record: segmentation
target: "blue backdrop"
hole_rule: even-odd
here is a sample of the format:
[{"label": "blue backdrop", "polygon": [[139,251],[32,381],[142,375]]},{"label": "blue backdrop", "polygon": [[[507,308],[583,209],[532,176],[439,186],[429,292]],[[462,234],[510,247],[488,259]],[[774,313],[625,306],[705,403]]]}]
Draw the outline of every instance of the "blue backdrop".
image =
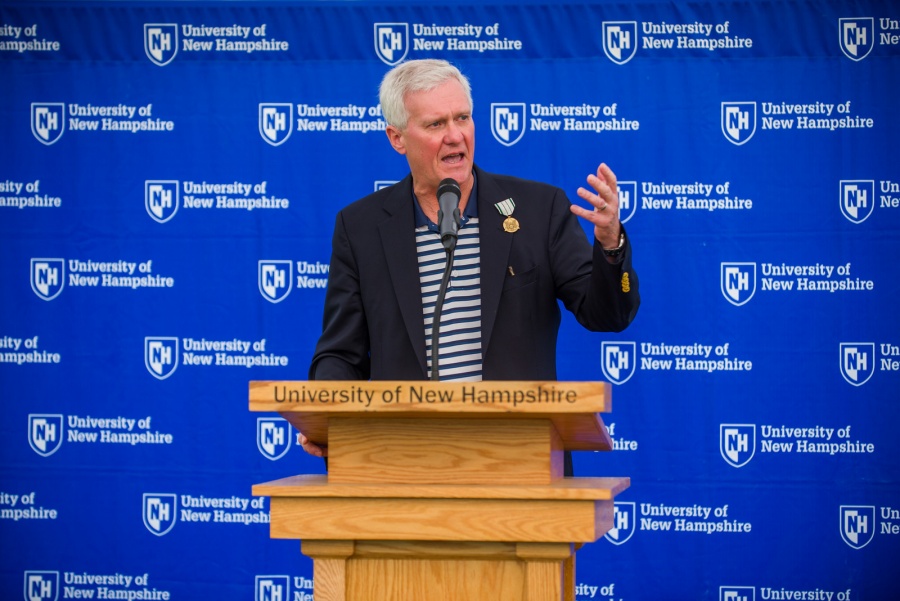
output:
[{"label": "blue backdrop", "polygon": [[295,601],[312,598],[312,568],[296,542],[268,539],[268,499],[251,496],[251,484],[323,468],[304,454],[284,421],[247,411],[248,380],[304,378],[320,326],[334,215],[340,207],[407,174],[406,162],[386,142],[376,88],[389,66],[409,58],[440,57],[456,62],[473,83],[479,166],[548,182],[574,193],[602,160],[619,176],[622,216],[633,242],[643,301],[636,322],[622,334],[588,334],[567,317],[560,336],[560,379],[612,381],[615,410],[605,418],[617,450],[604,454],[576,453],[578,475],[631,476],[633,485],[617,499],[614,531],[578,552],[577,599],[879,600],[897,598],[900,553],[900,407],[900,320],[894,303],[900,292],[900,168],[897,163],[900,6],[881,2],[617,2],[430,3],[422,2],[5,2],[0,8],[0,304],[0,598],[255,599],[262,587]]}]

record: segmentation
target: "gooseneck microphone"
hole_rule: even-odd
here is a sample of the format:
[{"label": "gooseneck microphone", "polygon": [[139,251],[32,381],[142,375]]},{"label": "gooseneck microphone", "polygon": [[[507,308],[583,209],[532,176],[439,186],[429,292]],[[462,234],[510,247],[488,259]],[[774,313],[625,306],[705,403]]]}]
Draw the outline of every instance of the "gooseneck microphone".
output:
[{"label": "gooseneck microphone", "polygon": [[437,192],[439,206],[438,215],[438,222],[441,240],[445,249],[449,250],[455,247],[457,241],[460,222],[459,206],[461,195],[461,191],[458,182],[451,178],[446,178],[440,182]]},{"label": "gooseneck microphone", "polygon": [[453,260],[460,224],[460,216],[459,207],[461,192],[458,182],[451,178],[447,178],[441,181],[437,191],[439,205],[438,220],[441,241],[446,253],[447,259],[434,310],[432,324],[431,361],[431,380],[435,381],[439,380],[439,361],[440,321],[444,300],[449,283],[452,269]]}]

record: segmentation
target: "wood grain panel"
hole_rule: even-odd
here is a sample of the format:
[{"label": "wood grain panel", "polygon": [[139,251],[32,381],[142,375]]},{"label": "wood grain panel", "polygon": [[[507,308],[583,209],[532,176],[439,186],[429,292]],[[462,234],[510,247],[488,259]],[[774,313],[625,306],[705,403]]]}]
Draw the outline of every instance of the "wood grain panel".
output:
[{"label": "wood grain panel", "polygon": [[350,559],[348,563],[348,601],[460,601],[464,600],[523,601],[525,564],[515,561],[372,559],[365,560]]},{"label": "wood grain panel", "polygon": [[254,485],[252,489],[253,495],[280,498],[296,497],[301,498],[412,498],[485,499],[553,499],[562,501],[569,500],[610,500],[629,487],[630,479],[626,477],[586,478],[564,478],[546,485],[483,485],[476,487],[467,485],[441,484],[410,485],[369,483],[353,484],[331,484],[326,475],[299,475]]},{"label": "wood grain panel", "polygon": [[270,532],[272,538],[384,540],[567,542],[592,542],[597,540],[599,528],[596,517],[605,513],[596,511],[595,505],[609,501],[495,500],[455,499],[367,499],[271,498],[271,517]]},{"label": "wood grain panel", "polygon": [[411,541],[410,541],[356,541],[354,556],[360,558],[433,559],[469,559],[490,560],[499,559],[503,560],[516,559],[516,543],[486,542]]},{"label": "wood grain panel", "polygon": [[524,601],[556,601],[563,598],[563,570],[561,561],[528,561],[525,565],[525,590]]},{"label": "wood grain panel", "polygon": [[329,440],[329,483],[356,483],[377,482],[388,483],[509,484],[518,483],[545,484],[562,477],[562,445],[550,420],[478,419],[369,419],[353,417],[331,418]]}]

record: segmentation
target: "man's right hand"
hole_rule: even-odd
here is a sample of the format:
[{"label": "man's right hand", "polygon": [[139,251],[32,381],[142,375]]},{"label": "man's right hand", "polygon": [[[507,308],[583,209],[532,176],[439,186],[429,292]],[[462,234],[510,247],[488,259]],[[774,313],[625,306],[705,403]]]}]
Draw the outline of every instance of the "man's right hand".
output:
[{"label": "man's right hand", "polygon": [[327,446],[320,446],[310,442],[308,438],[301,433],[300,436],[300,443],[302,448],[308,453],[314,456],[323,458],[328,456]]}]

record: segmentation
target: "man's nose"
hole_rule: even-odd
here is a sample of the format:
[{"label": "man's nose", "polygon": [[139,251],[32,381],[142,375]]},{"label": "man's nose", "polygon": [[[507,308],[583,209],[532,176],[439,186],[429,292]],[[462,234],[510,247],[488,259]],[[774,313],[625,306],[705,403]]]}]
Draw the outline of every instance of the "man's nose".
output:
[{"label": "man's nose", "polygon": [[458,124],[454,121],[451,121],[447,128],[445,132],[445,143],[451,144],[460,142],[463,138],[462,130]]}]

